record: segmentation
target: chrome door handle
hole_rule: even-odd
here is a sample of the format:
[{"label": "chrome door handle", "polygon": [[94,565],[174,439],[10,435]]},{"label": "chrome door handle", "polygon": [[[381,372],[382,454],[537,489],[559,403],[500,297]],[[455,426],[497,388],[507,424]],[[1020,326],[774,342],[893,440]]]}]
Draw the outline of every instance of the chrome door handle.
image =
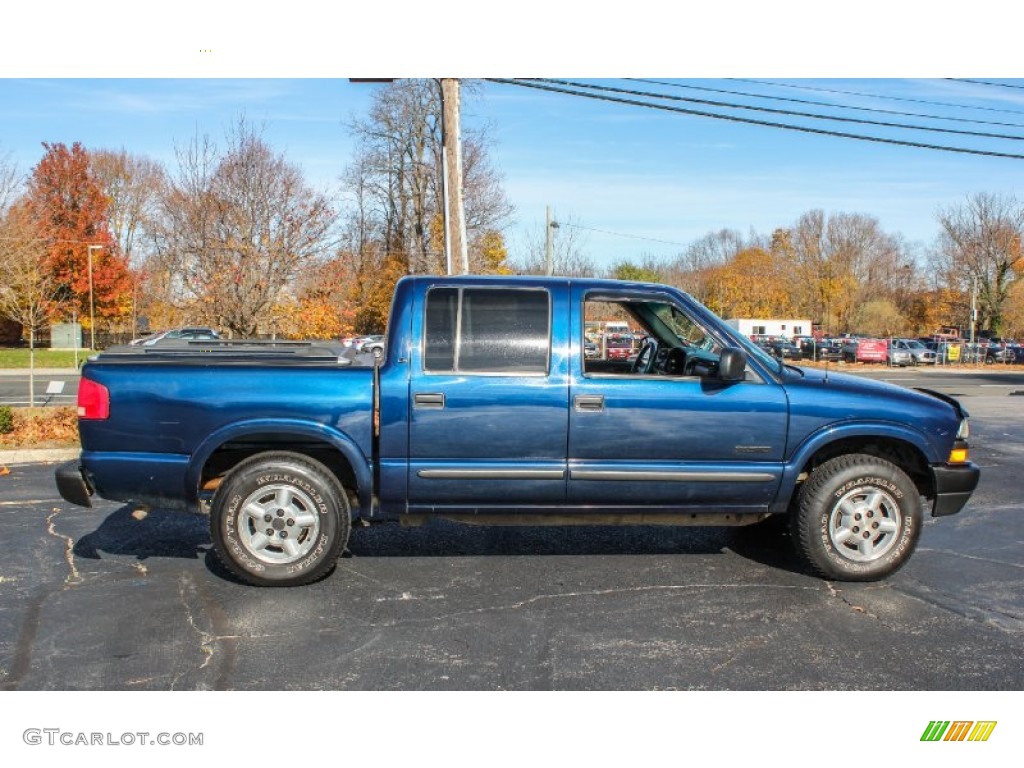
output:
[{"label": "chrome door handle", "polygon": [[576,395],[574,398],[574,409],[579,412],[600,412],[604,410],[604,395]]},{"label": "chrome door handle", "polygon": [[442,393],[414,393],[414,407],[421,409],[443,409],[445,406],[445,395]]}]

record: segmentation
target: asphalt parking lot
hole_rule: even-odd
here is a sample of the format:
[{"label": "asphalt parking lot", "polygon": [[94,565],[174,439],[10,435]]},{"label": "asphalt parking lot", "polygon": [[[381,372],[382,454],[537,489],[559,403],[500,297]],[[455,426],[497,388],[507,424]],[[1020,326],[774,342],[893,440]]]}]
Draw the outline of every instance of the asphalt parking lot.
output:
[{"label": "asphalt parking lot", "polygon": [[810,691],[905,690],[1012,691],[1024,689],[1024,506],[1019,493],[1024,433],[1024,375],[952,375],[941,378],[936,372],[888,371],[877,374],[958,394],[972,414],[972,456],[982,467],[982,482],[966,510],[954,517],[927,520],[917,552],[906,567],[884,583],[846,584],[822,581],[801,571],[784,546],[727,528],[484,528],[437,522],[418,529],[384,524],[356,530],[334,574],[314,586],[285,590],[254,589],[234,583],[214,562],[205,518],[102,501],[89,510],[59,500],[50,465],[14,464],[0,480],[0,519],[7,552],[0,566],[0,687],[7,690],[633,690]]}]

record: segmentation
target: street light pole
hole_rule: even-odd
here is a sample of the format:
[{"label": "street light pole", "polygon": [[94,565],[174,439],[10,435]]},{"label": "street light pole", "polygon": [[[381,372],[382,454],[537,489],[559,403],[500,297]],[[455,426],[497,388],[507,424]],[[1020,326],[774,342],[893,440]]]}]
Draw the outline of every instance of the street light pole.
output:
[{"label": "street light pole", "polygon": [[102,250],[103,245],[88,245],[88,271],[89,293],[90,317],[91,350],[95,351],[96,347],[95,342],[95,323],[94,300],[93,273],[93,257],[92,255],[94,250]]}]

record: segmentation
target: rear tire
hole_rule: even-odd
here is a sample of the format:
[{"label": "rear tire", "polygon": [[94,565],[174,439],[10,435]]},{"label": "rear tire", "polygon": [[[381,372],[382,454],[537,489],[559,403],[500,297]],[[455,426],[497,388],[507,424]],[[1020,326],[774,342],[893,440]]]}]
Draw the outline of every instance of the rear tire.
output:
[{"label": "rear tire", "polygon": [[348,540],[351,514],[347,496],[336,476],[321,463],[303,455],[287,452],[267,452],[250,457],[232,470],[218,488],[211,505],[211,532],[215,553],[226,568],[241,581],[255,586],[296,586],[320,580],[333,569]]},{"label": "rear tire", "polygon": [[891,462],[867,454],[853,454],[834,458],[817,467],[800,489],[795,512],[791,519],[793,537],[798,553],[813,570],[825,578],[844,581],[872,581],[886,577],[904,565],[916,547],[922,523],[922,509],[919,491],[907,475]]}]

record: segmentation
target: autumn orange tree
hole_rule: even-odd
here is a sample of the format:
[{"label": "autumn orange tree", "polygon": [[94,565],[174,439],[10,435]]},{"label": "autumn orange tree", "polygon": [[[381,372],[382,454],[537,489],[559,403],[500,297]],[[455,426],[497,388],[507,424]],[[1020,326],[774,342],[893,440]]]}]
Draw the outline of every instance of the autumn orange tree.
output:
[{"label": "autumn orange tree", "polygon": [[[87,326],[91,308],[97,319],[111,320],[124,317],[131,310],[130,281],[127,265],[108,226],[108,203],[90,170],[88,152],[79,142],[69,147],[62,143],[44,143],[45,153],[29,177],[25,199],[27,211],[37,226],[38,235],[46,244],[45,266],[52,277],[57,301],[52,304],[52,319],[67,320],[75,313]],[[90,245],[101,247],[93,249],[90,269]],[[90,308],[90,274],[92,286],[92,304]]]},{"label": "autumn orange tree", "polygon": [[752,247],[742,250],[726,263],[710,270],[707,280],[710,289],[708,307],[725,316],[750,318],[769,317],[790,317],[794,311],[785,267],[767,251],[761,248]]},{"label": "autumn orange tree", "polygon": [[296,288],[296,296],[283,299],[275,308],[275,313],[279,320],[279,328],[283,334],[293,338],[308,339],[335,339],[353,334],[355,311],[348,301],[349,284],[346,279],[346,264],[341,258],[335,258],[314,266],[301,277]]}]

